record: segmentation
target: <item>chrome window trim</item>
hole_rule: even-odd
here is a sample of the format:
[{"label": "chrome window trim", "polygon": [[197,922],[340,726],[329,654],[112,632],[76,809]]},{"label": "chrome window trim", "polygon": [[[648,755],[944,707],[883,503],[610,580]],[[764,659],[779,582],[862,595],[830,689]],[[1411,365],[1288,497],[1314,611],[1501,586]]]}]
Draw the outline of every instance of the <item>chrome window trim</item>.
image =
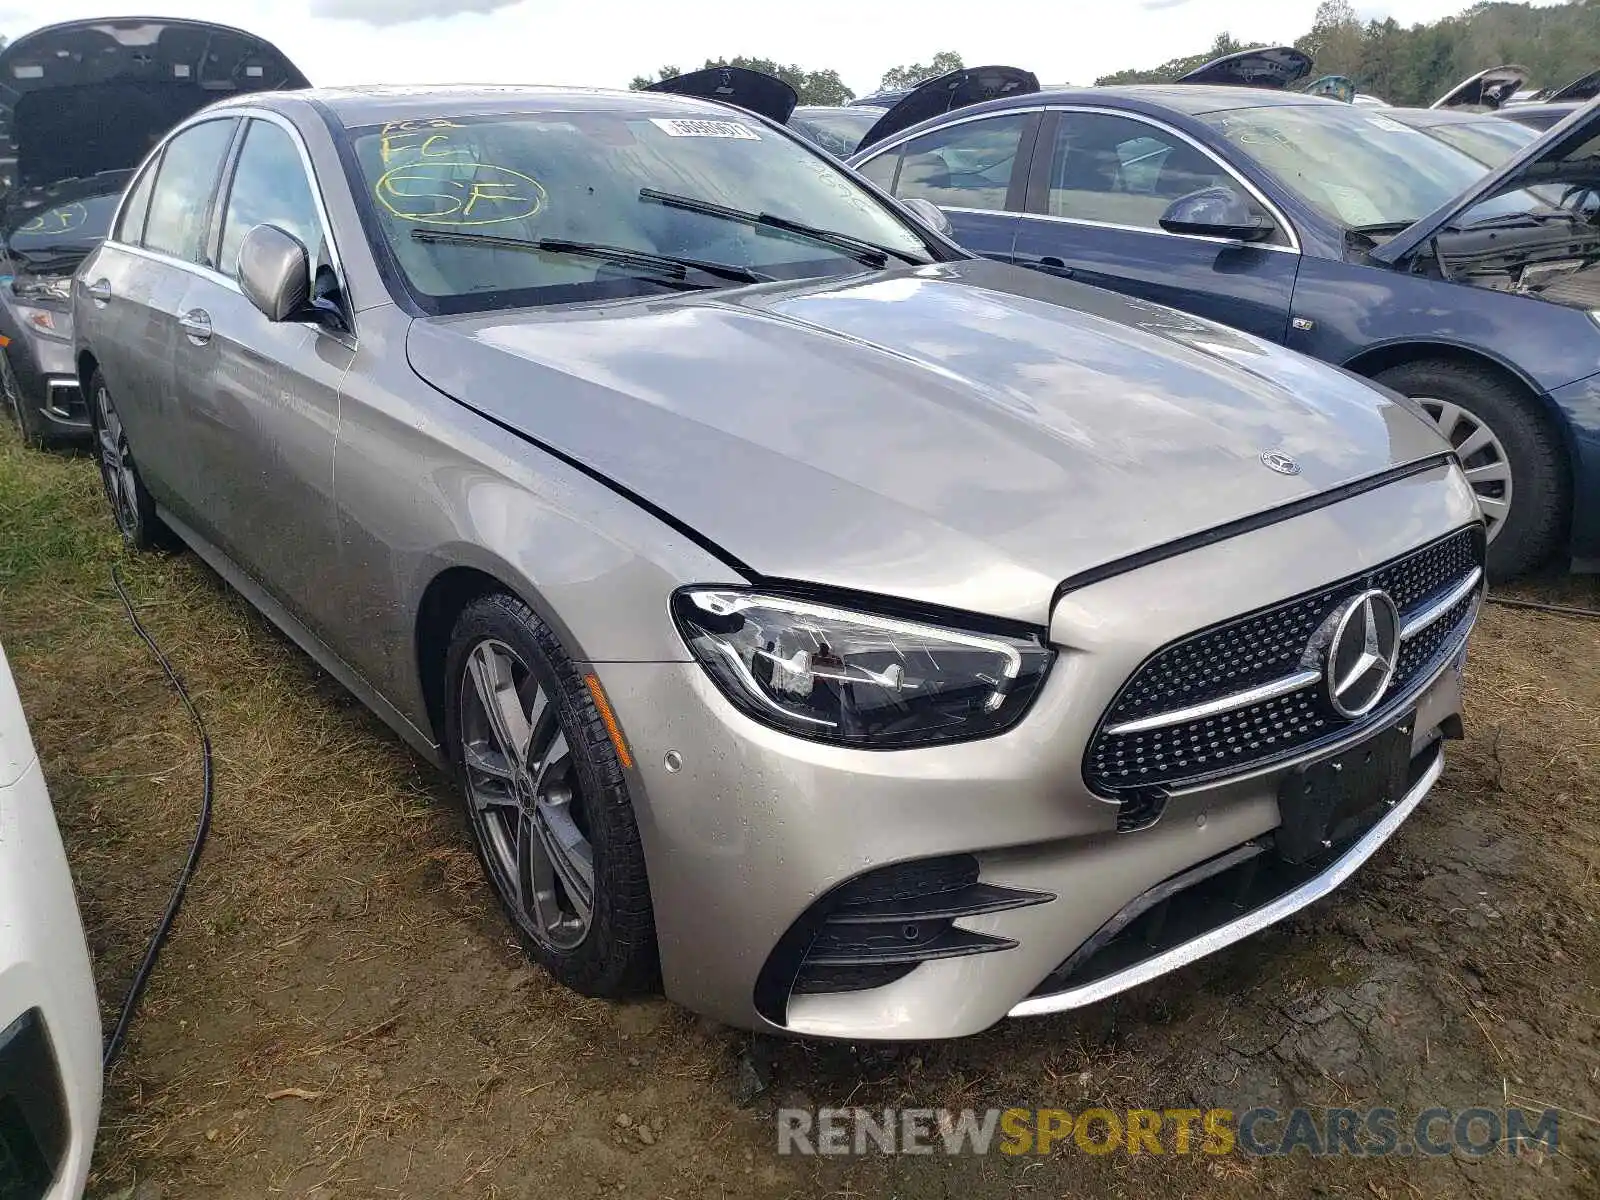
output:
[{"label": "chrome window trim", "polygon": [[[961,117],[919,134],[899,134],[874,149],[853,168],[857,170],[882,154],[897,149],[918,137],[966,123],[1010,115],[1052,112],[1108,115],[1141,122],[1180,139],[1212,160],[1266,210],[1287,236],[1290,244],[1286,246],[1245,243],[1253,248],[1298,255],[1304,252],[1296,226],[1260,190],[1214,152],[1190,135],[1156,118],[1127,110],[1098,106],[1062,104],[1058,102],[1025,106]],[[1239,244],[1228,239],[1174,233],[1158,228],[1124,225],[1008,209],[973,209],[939,206],[953,212],[990,213],[1147,234],[1230,246]]]},{"label": "chrome window trim", "polygon": [[[352,328],[346,335],[323,329],[318,331],[353,346],[356,341],[356,306],[349,290],[347,277],[319,179],[300,131],[287,117],[269,109],[241,104],[205,111],[172,130],[151,151],[144,164],[124,192],[111,225],[113,232],[120,226],[122,211],[138,180],[154,158],[163,152],[169,143],[188,129],[210,120],[237,118],[242,121],[257,119],[276,125],[287,133],[297,150],[328,242],[330,261],[337,275],[347,311],[344,316]],[[180,267],[242,295],[242,291],[235,280],[222,272],[158,251],[120,241],[109,235],[104,242],[156,262]],[[233,173],[237,167],[237,155],[226,161],[228,193],[218,192],[218,221],[225,223],[227,202],[230,198]],[[239,136],[248,137],[247,125]]]},{"label": "chrome window trim", "polygon": [[[898,134],[878,145],[850,169],[858,172],[869,162],[916,139],[959,126],[985,120],[1036,114],[1046,111],[1045,105],[1031,105],[1026,107],[1010,108],[997,112],[988,112],[961,117],[919,134]],[[1030,215],[1025,212],[1003,207],[996,209],[977,209],[958,206],[938,205],[943,211],[969,213],[994,216],[1019,217]],[[884,187],[885,193],[902,202],[904,198]]]},{"label": "chrome window trim", "polygon": [[1087,1006],[1149,981],[1257,933],[1331,893],[1355,873],[1392,836],[1429,793],[1443,772],[1444,758],[1441,742],[1430,747],[1433,758],[1420,779],[1390,811],[1327,869],[1269,903],[1150,958],[1096,980],[1055,993],[1026,999],[1009,1010],[1008,1017],[1038,1016]]}]

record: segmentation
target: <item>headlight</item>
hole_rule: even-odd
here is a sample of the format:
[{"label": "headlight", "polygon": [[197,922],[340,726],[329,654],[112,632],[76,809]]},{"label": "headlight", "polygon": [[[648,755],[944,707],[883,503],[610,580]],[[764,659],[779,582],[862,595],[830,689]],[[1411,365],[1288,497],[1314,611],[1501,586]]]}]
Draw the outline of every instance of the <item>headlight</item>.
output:
[{"label": "headlight", "polygon": [[65,340],[71,338],[71,329],[70,318],[68,314],[52,310],[22,305],[17,305],[16,310],[23,324],[30,330],[54,339]]},{"label": "headlight", "polygon": [[890,749],[980,738],[1006,730],[1022,716],[1041,684],[1054,654],[1037,639],[948,628],[841,609],[800,599],[728,588],[687,588],[674,595],[674,613],[688,645],[724,694],[751,717],[797,736],[865,748]]}]

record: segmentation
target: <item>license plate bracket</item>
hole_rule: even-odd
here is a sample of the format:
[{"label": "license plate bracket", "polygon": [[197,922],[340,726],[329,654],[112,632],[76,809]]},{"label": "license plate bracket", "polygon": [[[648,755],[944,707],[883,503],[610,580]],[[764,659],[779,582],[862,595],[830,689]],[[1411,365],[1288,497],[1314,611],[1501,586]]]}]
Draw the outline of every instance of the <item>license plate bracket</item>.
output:
[{"label": "license plate bracket", "polygon": [[1289,772],[1280,783],[1278,795],[1281,823],[1275,835],[1278,855],[1292,863],[1308,863],[1329,855],[1369,827],[1378,816],[1402,798],[1408,780],[1415,715],[1410,712],[1380,732],[1343,751]]}]

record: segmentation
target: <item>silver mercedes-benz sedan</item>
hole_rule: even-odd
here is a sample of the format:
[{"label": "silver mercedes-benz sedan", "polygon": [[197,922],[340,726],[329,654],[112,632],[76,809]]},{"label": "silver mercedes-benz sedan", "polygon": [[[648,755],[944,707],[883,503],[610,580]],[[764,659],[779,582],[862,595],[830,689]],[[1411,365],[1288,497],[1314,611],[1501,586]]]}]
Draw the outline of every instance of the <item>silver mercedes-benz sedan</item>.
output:
[{"label": "silver mercedes-benz sedan", "polygon": [[1483,533],[1471,486],[1430,423],[1393,394],[1245,335],[1162,308],[969,255],[835,161],[764,119],[683,96],[504,88],[311,91],[241,97],[197,113],[165,138],[131,183],[110,234],[75,277],[77,352],[115,520],[132,546],[185,542],[422,753],[458,778],[485,873],[532,956],[573,989],[605,996],[652,988],[729,1024],[822,1037],[908,1039],[971,1034],[1002,1018],[1085,1006],[1236,941],[1327,894],[1379,848],[1440,777],[1443,741],[1460,735],[1460,668],[1482,592]]}]

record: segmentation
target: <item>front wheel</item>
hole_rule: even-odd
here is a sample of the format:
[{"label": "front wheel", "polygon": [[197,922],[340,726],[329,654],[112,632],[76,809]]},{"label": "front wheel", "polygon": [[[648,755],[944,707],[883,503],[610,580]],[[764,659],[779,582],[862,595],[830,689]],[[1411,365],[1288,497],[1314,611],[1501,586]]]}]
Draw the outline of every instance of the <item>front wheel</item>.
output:
[{"label": "front wheel", "polygon": [[5,351],[0,349],[0,389],[10,416],[18,428],[24,444],[32,448],[45,448],[49,441],[48,431],[43,417],[22,393],[21,385]]},{"label": "front wheel", "polygon": [[523,602],[507,594],[493,593],[470,604],[457,620],[447,658],[446,744],[461,781],[474,842],[482,867],[528,954],[565,985],[588,996],[623,996],[651,989],[658,974],[654,924],[643,851],[618,754],[585,679],[549,628]]},{"label": "front wheel", "polygon": [[1424,410],[1455,449],[1487,523],[1488,567],[1491,577],[1504,580],[1530,571],[1546,563],[1563,543],[1571,500],[1570,475],[1566,455],[1555,431],[1522,392],[1489,370],[1474,365],[1441,360],[1422,360],[1393,367],[1374,376],[1375,380],[1409,397]]}]

